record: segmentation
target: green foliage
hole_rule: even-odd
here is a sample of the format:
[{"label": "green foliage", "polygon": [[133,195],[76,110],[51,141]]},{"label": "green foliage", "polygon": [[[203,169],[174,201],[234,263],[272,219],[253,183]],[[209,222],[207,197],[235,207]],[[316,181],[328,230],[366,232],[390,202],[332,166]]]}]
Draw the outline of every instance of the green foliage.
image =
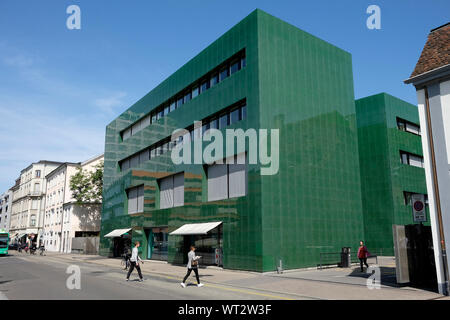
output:
[{"label": "green foliage", "polygon": [[78,204],[85,203],[98,203],[102,201],[103,179],[103,169],[104,165],[103,161],[95,166],[95,170],[91,172],[79,168],[76,174],[71,177],[70,182],[70,188],[72,192],[73,196]]}]

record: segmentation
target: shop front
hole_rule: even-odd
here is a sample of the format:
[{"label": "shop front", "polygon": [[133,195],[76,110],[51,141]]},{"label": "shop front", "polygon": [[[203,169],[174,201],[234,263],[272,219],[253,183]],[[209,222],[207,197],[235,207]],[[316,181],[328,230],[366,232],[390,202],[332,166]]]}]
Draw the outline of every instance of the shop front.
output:
[{"label": "shop front", "polygon": [[104,236],[106,238],[111,238],[112,240],[112,257],[121,257],[129,248],[131,251],[131,236],[130,232],[131,228],[127,228],[129,229],[116,229],[112,231]]},{"label": "shop front", "polygon": [[162,227],[144,228],[145,236],[147,240],[147,247],[143,255],[147,259],[151,260],[155,260],[168,261],[168,229],[167,225]]},{"label": "shop front", "polygon": [[189,252],[192,245],[196,248],[196,255],[201,256],[200,265],[208,265],[223,266],[222,261],[223,235],[222,237],[222,222],[211,222],[207,223],[185,224],[169,234],[172,235],[183,236],[182,248],[183,254],[183,263],[187,264],[187,253]]}]

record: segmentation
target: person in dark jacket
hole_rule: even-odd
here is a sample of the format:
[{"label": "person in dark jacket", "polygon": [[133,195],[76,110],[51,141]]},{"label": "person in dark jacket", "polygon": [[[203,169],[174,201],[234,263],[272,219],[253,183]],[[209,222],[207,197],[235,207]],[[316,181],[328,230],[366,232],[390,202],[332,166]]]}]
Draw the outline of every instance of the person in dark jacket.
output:
[{"label": "person in dark jacket", "polygon": [[369,253],[363,241],[360,241],[360,244],[357,255],[360,261],[360,264],[361,272],[363,272],[363,263],[368,269],[367,259],[370,254]]}]

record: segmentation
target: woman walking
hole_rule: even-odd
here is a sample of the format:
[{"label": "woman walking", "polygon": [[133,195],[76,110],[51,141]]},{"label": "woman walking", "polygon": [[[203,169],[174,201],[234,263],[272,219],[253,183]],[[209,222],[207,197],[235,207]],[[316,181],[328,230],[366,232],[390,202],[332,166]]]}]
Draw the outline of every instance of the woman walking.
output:
[{"label": "woman walking", "polygon": [[184,278],[182,283],[180,283],[183,288],[185,288],[186,287],[185,282],[193,270],[195,274],[197,282],[197,287],[202,287],[203,285],[200,281],[198,273],[198,260],[202,257],[200,256],[195,256],[195,248],[196,247],[192,246],[190,247],[190,251],[188,254],[188,262],[187,266],[188,270],[187,273]]},{"label": "woman walking", "polygon": [[363,241],[360,241],[360,244],[357,255],[360,261],[360,264],[361,272],[363,272],[363,263],[367,268],[369,267],[367,263],[367,258],[369,255],[369,253]]},{"label": "woman walking", "polygon": [[126,281],[129,281],[129,278],[131,274],[135,267],[137,269],[139,277],[139,281],[142,282],[143,280],[143,278],[139,264],[139,262],[142,262],[143,263],[141,259],[138,254],[138,249],[140,245],[139,241],[137,241],[135,242],[135,246],[132,250],[132,254],[130,260],[130,267],[128,272],[127,275]]}]

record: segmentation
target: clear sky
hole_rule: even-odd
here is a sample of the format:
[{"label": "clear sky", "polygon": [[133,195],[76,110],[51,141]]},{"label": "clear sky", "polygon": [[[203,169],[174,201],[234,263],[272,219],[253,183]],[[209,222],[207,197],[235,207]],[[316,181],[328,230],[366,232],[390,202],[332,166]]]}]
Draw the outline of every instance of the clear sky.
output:
[{"label": "clear sky", "polygon": [[[429,30],[449,21],[450,0],[370,0],[338,0],[290,1],[278,0],[238,1],[194,0],[190,1],[120,0],[44,0],[36,1],[14,0],[0,0],[0,193],[12,186],[20,171],[31,163],[42,159],[75,162],[81,161],[103,152],[105,126],[121,113],[212,42],[255,9],[259,8],[343,49],[352,54],[356,98],[386,92],[416,105],[415,89],[410,85],[405,85],[402,81],[409,77],[424,45]],[[370,30],[366,27],[367,7],[373,3],[381,8],[381,30]],[[68,30],[66,8],[74,3],[81,8],[81,30]]]}]

